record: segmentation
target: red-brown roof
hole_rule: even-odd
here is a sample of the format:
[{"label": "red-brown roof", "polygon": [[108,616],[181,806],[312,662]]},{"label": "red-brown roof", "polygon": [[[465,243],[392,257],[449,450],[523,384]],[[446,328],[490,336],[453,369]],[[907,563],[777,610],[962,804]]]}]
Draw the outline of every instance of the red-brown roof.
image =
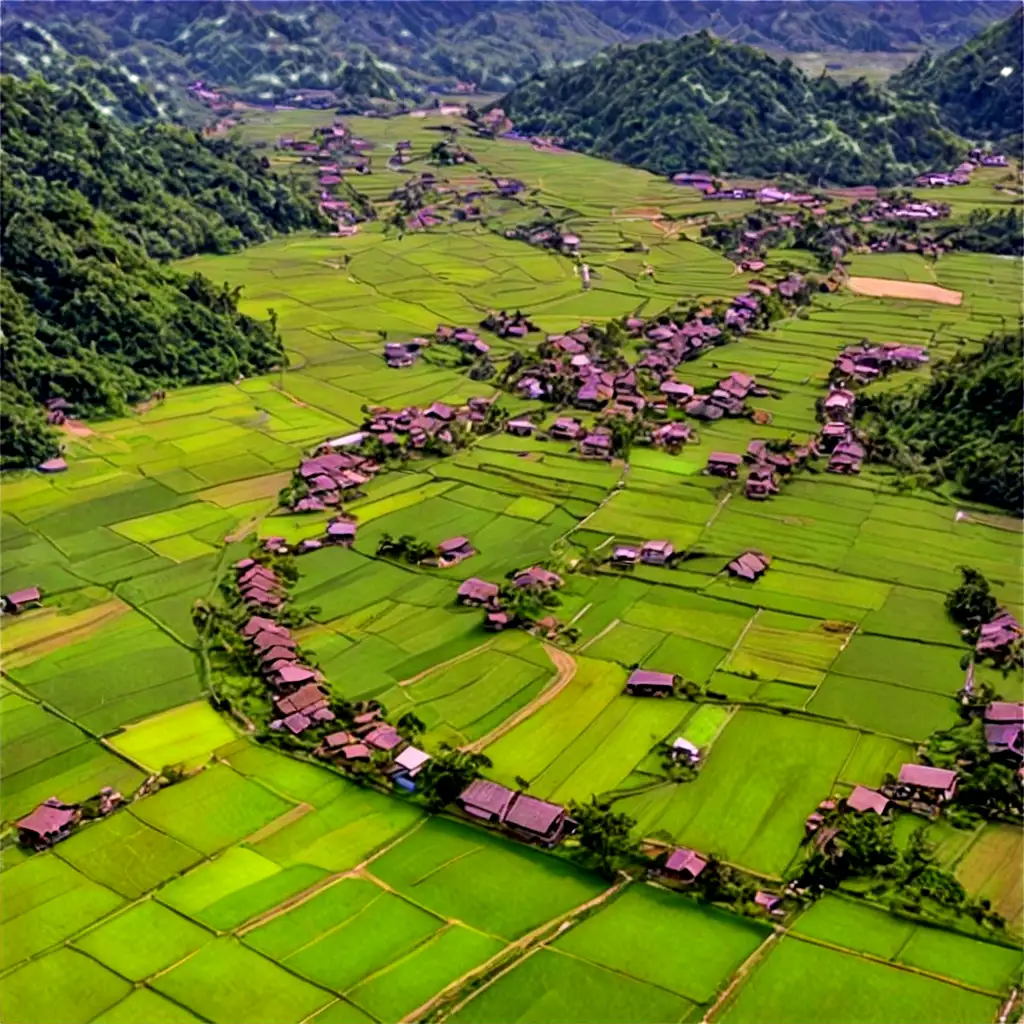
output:
[{"label": "red-brown roof", "polygon": [[545,836],[565,813],[565,808],[519,792],[515,797],[504,818],[504,823],[530,831]]},{"label": "red-brown roof", "polygon": [[75,820],[78,814],[77,808],[61,804],[56,798],[51,798],[45,802],[41,804],[27,816],[17,821],[16,825],[19,830],[30,832],[41,837],[56,833],[70,824]]},{"label": "red-brown roof", "polygon": [[880,815],[884,814],[888,806],[888,799],[880,793],[872,789],[858,785],[847,799],[846,805],[849,809],[860,812],[872,811]]},{"label": "red-brown roof", "polygon": [[459,802],[470,812],[474,809],[503,818],[507,811],[515,795],[512,791],[497,783],[482,779],[477,779],[460,795]]},{"label": "red-brown roof", "polygon": [[955,770],[915,764],[904,764],[901,768],[898,779],[899,783],[912,786],[942,790],[948,789],[956,782],[957,774]]},{"label": "red-brown roof", "polygon": [[682,848],[676,848],[667,859],[665,866],[666,870],[678,873],[688,873],[695,878],[703,871],[707,864],[706,860],[693,850]]}]

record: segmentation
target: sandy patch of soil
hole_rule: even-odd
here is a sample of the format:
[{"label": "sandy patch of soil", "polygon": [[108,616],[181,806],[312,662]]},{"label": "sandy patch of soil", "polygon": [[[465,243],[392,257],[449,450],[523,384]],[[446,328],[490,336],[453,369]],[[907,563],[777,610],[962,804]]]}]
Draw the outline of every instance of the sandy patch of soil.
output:
[{"label": "sandy patch of soil", "polygon": [[849,289],[857,294],[874,297],[881,297],[927,301],[951,305],[960,305],[963,297],[961,292],[946,289],[936,285],[877,278],[850,277],[847,282]]},{"label": "sandy patch of soil", "polygon": [[79,420],[68,419],[59,427],[63,432],[71,436],[84,438],[95,435],[95,431]]}]

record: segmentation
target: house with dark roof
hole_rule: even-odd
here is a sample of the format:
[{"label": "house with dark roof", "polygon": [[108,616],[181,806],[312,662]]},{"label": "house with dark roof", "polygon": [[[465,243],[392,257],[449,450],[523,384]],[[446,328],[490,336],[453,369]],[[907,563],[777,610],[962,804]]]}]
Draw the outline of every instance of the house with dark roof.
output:
[{"label": "house with dark roof", "polygon": [[482,779],[476,779],[461,793],[456,802],[467,814],[485,821],[496,823],[502,822],[516,794],[511,790],[497,783]]},{"label": "house with dark roof", "polygon": [[515,586],[537,586],[549,589],[557,589],[563,585],[563,579],[559,574],[539,566],[533,566],[527,569],[517,572],[513,580]]},{"label": "house with dark roof", "polygon": [[585,436],[580,443],[580,453],[584,458],[610,459],[612,455],[612,437],[607,434],[594,432]]},{"label": "house with dark roof", "polygon": [[457,592],[458,603],[473,606],[477,606],[489,604],[497,598],[500,589],[497,585],[478,578],[470,578],[461,583]]},{"label": "house with dark roof", "polygon": [[561,839],[566,825],[567,817],[566,809],[562,806],[544,801],[520,792],[515,794],[502,822],[511,831],[524,838],[547,845],[553,845]]},{"label": "house with dark roof", "polygon": [[39,587],[33,587],[7,593],[2,599],[2,610],[9,614],[18,614],[31,607],[41,605],[42,596]]},{"label": "house with dark roof", "polygon": [[674,694],[676,677],[674,674],[663,673],[649,670],[637,669],[632,672],[625,685],[625,693],[632,696],[647,696],[664,697]]},{"label": "house with dark roof", "polygon": [[759,578],[766,571],[770,564],[770,559],[761,553],[751,550],[740,555],[729,563],[727,567],[730,574],[738,578],[752,582]]},{"label": "house with dark roof", "polygon": [[709,474],[735,479],[743,460],[742,455],[736,453],[720,452],[713,452],[709,455],[705,471]]},{"label": "house with dark roof", "polygon": [[640,559],[644,564],[659,566],[665,566],[674,553],[674,546],[669,540],[651,540],[645,542],[641,550]]},{"label": "house with dark roof", "polygon": [[570,441],[575,440],[584,434],[584,428],[580,422],[574,418],[570,417],[559,417],[549,429],[548,432],[551,437],[558,440],[566,440]]},{"label": "house with dark roof", "polygon": [[695,851],[687,848],[676,848],[670,854],[660,872],[666,878],[688,884],[694,882],[707,866],[707,860]]},{"label": "house with dark roof", "polygon": [[466,537],[455,537],[443,541],[437,546],[438,558],[438,566],[443,567],[450,567],[476,554],[475,550]]},{"label": "house with dark roof", "polygon": [[78,805],[66,804],[55,797],[50,797],[29,814],[16,822],[19,844],[38,850],[43,850],[68,837],[81,819],[82,812]]}]

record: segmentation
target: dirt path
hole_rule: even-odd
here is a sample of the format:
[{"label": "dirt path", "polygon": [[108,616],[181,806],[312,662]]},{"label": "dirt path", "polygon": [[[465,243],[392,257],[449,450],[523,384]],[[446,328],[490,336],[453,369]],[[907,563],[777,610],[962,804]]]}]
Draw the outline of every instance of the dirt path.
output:
[{"label": "dirt path", "polygon": [[847,281],[848,288],[855,293],[864,296],[927,301],[951,305],[960,305],[963,297],[962,293],[930,284],[876,278],[858,277],[850,277]]},{"label": "dirt path", "polygon": [[506,946],[491,958],[452,982],[428,1001],[404,1017],[401,1024],[413,1024],[424,1019],[448,998],[453,996],[475,978],[486,975],[496,965],[507,957],[510,962],[478,988],[474,989],[466,998],[459,1001],[442,1014],[440,1019],[444,1020],[460,1009],[480,992],[487,988],[521,963],[525,957],[514,955],[521,952],[531,956],[535,946],[540,949],[549,939],[549,933],[557,924],[556,935],[561,934],[569,924],[582,914],[605,902],[618,893],[632,880],[624,877],[592,899],[547,922]]},{"label": "dirt path", "polygon": [[566,652],[546,643],[543,647],[556,669],[554,684],[548,687],[536,698],[505,722],[481,738],[459,749],[466,751],[477,753],[506,734],[560,694],[575,676],[577,666],[574,658]]},{"label": "dirt path", "polygon": [[401,681],[397,684],[402,687],[415,684],[434,672],[451,667],[475,656],[491,647],[495,641],[491,639],[469,651],[465,652],[437,665],[431,667],[406,680]]},{"label": "dirt path", "polygon": [[708,1024],[719,1009],[724,1006],[734,991],[743,981],[749,972],[763,957],[768,950],[779,938],[779,932],[773,932],[748,958],[740,967],[733,976],[732,980],[703,1017],[702,1024]]}]

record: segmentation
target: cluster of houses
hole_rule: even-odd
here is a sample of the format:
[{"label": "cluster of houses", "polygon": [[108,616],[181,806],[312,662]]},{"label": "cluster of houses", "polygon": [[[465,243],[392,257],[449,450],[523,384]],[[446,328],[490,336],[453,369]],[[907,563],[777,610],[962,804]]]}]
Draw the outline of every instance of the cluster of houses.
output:
[{"label": "cluster of houses", "polygon": [[731,576],[749,582],[753,582],[760,578],[767,570],[771,562],[770,557],[756,550],[748,550],[729,562],[727,566],[727,570]]},{"label": "cluster of houses", "polygon": [[331,447],[331,442],[325,442],[311,457],[303,459],[296,471],[297,483],[302,484],[292,491],[298,495],[293,505],[293,511],[306,513],[321,512],[329,508],[340,506],[342,497],[355,497],[362,494],[361,490],[380,469],[379,465],[369,457],[354,451],[336,450]]},{"label": "cluster of houses", "polygon": [[[272,569],[250,558],[246,558],[235,564],[237,589],[243,602],[251,609],[273,610],[281,607],[285,600],[285,586]],[[264,545],[268,550],[272,547],[276,550],[279,542],[283,544],[283,539],[274,537],[264,541]]]},{"label": "cluster of houses", "polygon": [[670,564],[675,554],[675,549],[671,542],[666,540],[648,540],[638,547],[633,545],[619,545],[614,548],[609,558],[609,562],[614,568],[629,569],[639,564],[655,566],[666,566]]},{"label": "cluster of houses", "polygon": [[1007,157],[1002,154],[975,148],[970,151],[968,159],[949,172],[931,172],[918,176],[913,183],[919,187],[944,187],[969,184],[973,172],[979,167],[987,167],[1004,168],[1008,166]]},{"label": "cluster of houses", "polygon": [[387,769],[393,784],[399,788],[410,792],[416,789],[416,778],[431,759],[430,755],[411,744],[392,726],[382,719],[382,710],[375,708],[355,716],[351,727],[327,734],[316,749],[315,754],[326,761],[343,762],[348,766],[369,763],[375,754],[391,757]]},{"label": "cluster of houses", "polygon": [[862,215],[857,219],[866,224],[876,220],[887,221],[905,220],[922,221],[946,219],[951,213],[949,204],[915,200],[906,196],[905,198],[880,198],[873,205],[868,213]]},{"label": "cluster of houses", "polygon": [[530,333],[537,332],[538,328],[527,315],[518,310],[511,314],[502,309],[498,312],[491,311],[480,322],[481,327],[494,333],[502,338],[524,338]]},{"label": "cluster of houses", "polygon": [[486,356],[491,348],[476,332],[467,327],[446,325],[439,325],[435,333],[435,339],[440,343],[456,345],[464,354],[473,357]]},{"label": "cluster of houses", "polygon": [[105,817],[126,802],[121,793],[108,786],[103,788],[95,798],[82,804],[70,804],[53,797],[46,799],[29,814],[15,822],[19,844],[39,852],[69,837],[83,821]]},{"label": "cluster of houses", "polygon": [[[521,623],[506,608],[498,585],[476,577],[471,577],[462,583],[457,592],[457,602],[463,605],[482,608],[485,612],[484,628],[495,633],[517,625],[525,625],[549,638],[556,636],[561,625],[554,616],[545,616],[535,622]],[[511,585],[520,588],[532,587],[539,591],[553,591],[561,588],[565,582],[560,575],[541,566],[533,566],[515,573]]]},{"label": "cluster of houses", "polygon": [[983,712],[983,729],[987,748],[991,754],[1004,758],[1020,767],[1024,759],[1024,703],[997,701],[986,706]]},{"label": "cluster of houses", "polygon": [[404,342],[386,342],[384,346],[384,359],[389,367],[398,369],[410,367],[417,361],[423,350],[431,344],[431,339],[420,337],[416,337]]},{"label": "cluster of houses", "polygon": [[397,410],[380,407],[370,408],[361,438],[375,438],[389,452],[398,453],[404,450],[423,450],[432,438],[447,444],[455,444],[457,430],[476,430],[482,427],[494,402],[495,397],[471,397],[464,406],[457,407],[441,402],[435,402],[425,408],[410,406]]},{"label": "cluster of houses", "polygon": [[563,232],[555,226],[546,223],[539,225],[524,225],[508,228],[504,231],[504,237],[510,240],[518,240],[536,247],[550,249],[568,256],[574,256],[580,253],[581,239],[577,234],[570,232]]}]

